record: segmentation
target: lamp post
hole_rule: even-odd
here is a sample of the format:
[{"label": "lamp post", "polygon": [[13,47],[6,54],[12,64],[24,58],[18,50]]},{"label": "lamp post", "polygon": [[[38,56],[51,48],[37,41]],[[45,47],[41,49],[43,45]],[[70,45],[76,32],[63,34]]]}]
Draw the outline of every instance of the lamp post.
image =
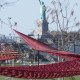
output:
[{"label": "lamp post", "polygon": [[[39,50],[38,52],[38,66],[39,64]],[[39,33],[38,35],[38,41],[39,39]]]}]

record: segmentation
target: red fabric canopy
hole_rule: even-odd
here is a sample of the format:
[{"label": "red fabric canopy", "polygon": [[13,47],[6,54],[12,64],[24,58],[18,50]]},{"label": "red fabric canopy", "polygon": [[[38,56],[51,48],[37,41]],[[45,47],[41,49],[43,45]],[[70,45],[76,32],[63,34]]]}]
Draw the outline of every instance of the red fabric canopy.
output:
[{"label": "red fabric canopy", "polygon": [[25,41],[27,45],[36,50],[49,50],[47,51],[53,50],[51,51],[55,50],[59,50],[57,49],[56,49],[48,45],[41,42],[30,37],[15,30],[14,31],[19,35],[20,35],[21,38]]},{"label": "red fabric canopy", "polygon": [[43,52],[57,56],[68,59],[74,60],[75,59],[79,59],[80,58],[80,54],[71,53],[62,51],[56,51],[58,50],[54,48],[41,42],[30,37],[19,32],[15,30],[14,31],[19,35],[20,35],[21,38],[32,48],[39,51],[43,51]]},{"label": "red fabric canopy", "polygon": [[47,45],[32,38],[30,38],[30,37],[23,34],[15,30],[14,31],[19,34],[28,45],[32,48],[36,50],[42,51],[50,54],[64,58],[71,59],[71,61],[67,61],[63,62],[50,64],[46,65],[30,66],[25,66],[11,67],[7,67],[3,66],[5,67],[0,66],[0,74],[3,75],[13,77],[20,78],[35,79],[48,79],[52,78],[65,77],[77,75],[80,75],[80,55],[78,54],[65,52],[63,51],[56,51],[58,50],[54,48]]}]

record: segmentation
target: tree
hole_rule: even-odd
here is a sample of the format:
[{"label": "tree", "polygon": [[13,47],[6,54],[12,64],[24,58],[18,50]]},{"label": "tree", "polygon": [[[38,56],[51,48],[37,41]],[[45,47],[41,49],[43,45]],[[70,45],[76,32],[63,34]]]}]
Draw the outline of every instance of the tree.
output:
[{"label": "tree", "polygon": [[[74,4],[72,8],[73,9],[69,9],[69,2],[70,4],[69,0],[63,0],[65,1],[60,0],[56,0],[58,1],[54,0],[50,3],[52,3],[52,8],[47,8],[47,14],[48,12],[47,20],[49,17],[53,18],[51,20],[51,24],[52,24],[56,27],[57,31],[58,41],[58,49],[59,47],[61,51],[62,50],[69,51],[69,48],[66,48],[65,50],[64,45],[66,47],[70,47],[70,45],[73,46],[71,44],[67,44],[70,43],[71,39],[70,41],[71,34],[70,33],[73,27],[78,26],[80,25],[80,22],[76,20],[78,19],[77,18],[74,14],[75,12],[74,7],[77,6],[77,3]],[[65,4],[66,2],[66,6]],[[66,41],[68,42],[65,42]]]},{"label": "tree", "polygon": [[6,0],[0,0],[0,8],[2,8],[12,4],[14,4],[20,0],[16,0],[10,1],[11,0],[4,1]]},{"label": "tree", "polygon": [[[77,4],[76,2],[70,10],[69,5],[70,4],[69,0],[52,0],[51,5],[52,3],[52,7],[48,7],[47,9],[47,13],[48,15],[46,19],[47,21],[49,18],[53,18],[51,20],[51,24],[53,24],[56,28],[57,33],[56,34],[58,40],[56,41],[55,42],[57,46],[58,49],[64,51],[70,51],[70,49],[75,43],[76,37],[75,39],[76,35],[75,37],[75,32],[72,34],[74,35],[71,39],[72,33],[71,35],[72,28],[76,27],[74,26],[79,26],[80,24],[79,20],[78,22],[77,19],[78,18],[74,15],[75,13],[74,7],[78,5]],[[64,60],[62,59],[61,59],[62,61]],[[59,60],[60,62],[60,59]]]},{"label": "tree", "polygon": [[[2,9],[8,6],[12,6],[11,5],[16,3],[20,0],[16,0],[10,1],[11,0],[4,1],[6,0],[0,0],[0,9]],[[8,20],[9,23],[6,23],[5,20],[4,22],[2,18],[0,18],[0,23],[2,28],[2,24],[9,25],[9,26],[16,26],[17,25],[17,21],[16,23],[15,21],[13,25],[11,25],[10,19],[11,21],[11,17],[9,17]]]}]

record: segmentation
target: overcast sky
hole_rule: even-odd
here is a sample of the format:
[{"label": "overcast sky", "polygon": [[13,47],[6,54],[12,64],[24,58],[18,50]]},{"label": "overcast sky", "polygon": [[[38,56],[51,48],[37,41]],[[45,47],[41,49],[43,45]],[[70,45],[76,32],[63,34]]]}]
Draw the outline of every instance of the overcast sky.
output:
[{"label": "overcast sky", "polygon": [[[1,19],[7,23],[8,23],[8,17],[11,17],[12,18],[11,22],[13,25],[13,22],[17,22],[18,26],[17,24],[17,30],[25,34],[29,34],[29,33],[33,31],[31,30],[36,30],[37,28],[36,21],[40,19],[40,5],[38,0],[21,0],[17,2],[17,3],[6,6],[0,9],[0,18],[3,18]],[[6,25],[2,25],[2,27],[0,23],[0,34],[10,35],[8,34],[12,32],[10,28],[8,28],[10,27]],[[79,14],[80,16],[80,1],[78,0],[70,0],[70,5],[73,5],[76,1],[78,3],[78,7],[75,8],[77,16],[78,16],[78,19],[80,19],[79,16],[80,18]],[[46,6],[50,6],[51,5],[51,1],[53,0],[41,0],[44,1]],[[52,30],[54,29],[49,25],[49,29]],[[13,0],[5,0],[8,1],[15,1]]]}]

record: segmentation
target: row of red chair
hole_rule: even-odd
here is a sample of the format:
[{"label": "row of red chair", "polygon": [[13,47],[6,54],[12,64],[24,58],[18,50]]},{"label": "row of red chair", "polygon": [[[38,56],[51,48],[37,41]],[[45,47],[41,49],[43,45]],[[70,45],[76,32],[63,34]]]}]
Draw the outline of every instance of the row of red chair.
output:
[{"label": "row of red chair", "polygon": [[77,60],[72,60],[74,61],[69,61],[57,63],[45,65],[33,66],[23,66],[11,67],[7,67],[3,66],[5,67],[0,66],[0,75],[3,75],[11,77],[23,78],[36,79],[40,79],[51,78],[64,77],[78,75],[80,74],[80,60],[75,61]]}]

